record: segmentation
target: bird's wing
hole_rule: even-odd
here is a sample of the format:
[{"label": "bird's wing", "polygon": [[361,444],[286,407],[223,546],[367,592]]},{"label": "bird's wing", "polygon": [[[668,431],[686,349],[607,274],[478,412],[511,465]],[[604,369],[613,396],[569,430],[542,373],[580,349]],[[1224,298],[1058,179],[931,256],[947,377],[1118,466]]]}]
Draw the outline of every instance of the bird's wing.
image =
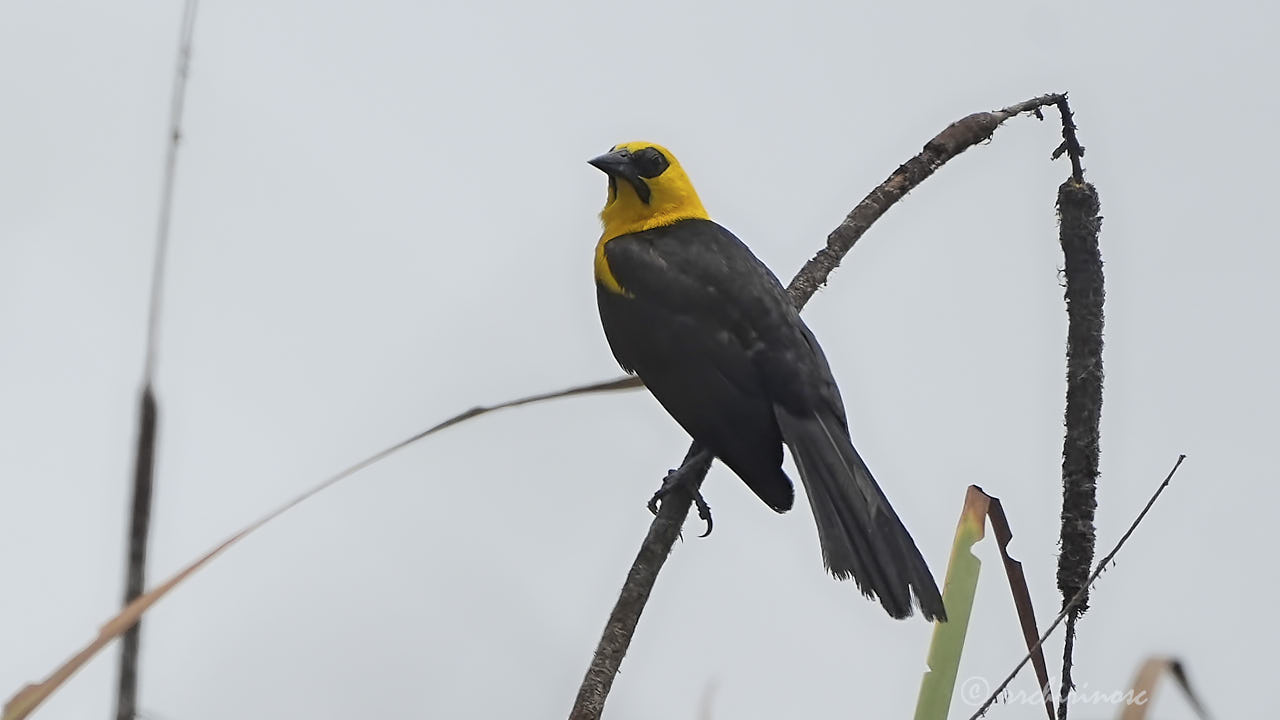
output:
[{"label": "bird's wing", "polygon": [[619,237],[605,246],[610,265],[625,289],[673,312],[696,315],[703,325],[730,333],[750,359],[754,380],[772,400],[797,411],[816,408],[832,411],[844,424],[844,408],[825,356],[775,275],[731,232],[710,220],[687,220],[675,226],[637,234],[631,242],[618,243]]},{"label": "bird's wing", "polygon": [[742,275],[740,252],[754,260],[744,246],[718,253],[719,236],[713,223],[698,223],[614,238],[604,247],[610,268],[627,294],[619,295],[602,288],[599,293],[602,322],[616,357],[623,366],[636,371],[663,406],[694,438],[707,445],[769,505],[779,511],[790,508],[795,495],[781,469],[782,441],[773,413],[773,400],[754,360],[765,341],[743,312],[742,284],[753,284],[757,294],[771,292],[766,282],[777,280]]}]

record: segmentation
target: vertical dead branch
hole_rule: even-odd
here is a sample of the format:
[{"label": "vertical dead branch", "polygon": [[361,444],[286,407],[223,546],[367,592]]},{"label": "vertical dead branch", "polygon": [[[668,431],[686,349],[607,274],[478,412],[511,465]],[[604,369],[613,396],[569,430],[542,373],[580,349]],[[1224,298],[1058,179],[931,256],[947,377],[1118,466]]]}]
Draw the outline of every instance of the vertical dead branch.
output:
[{"label": "vertical dead branch", "polygon": [[[969,148],[988,139],[1005,120],[1030,111],[1040,118],[1040,108],[1065,101],[1064,94],[1048,94],[996,111],[975,113],[954,122],[927,143],[922,151],[898,168],[858,204],[828,237],[826,244],[801,269],[788,286],[788,291],[796,308],[802,308],[861,237],[887,210],[949,160]],[[662,565],[672,548],[691,504],[690,499],[682,493],[669,496],[651,525],[610,616],[569,716],[570,720],[595,720],[600,717],[608,694]],[[696,477],[699,485],[707,472],[705,467]]]},{"label": "vertical dead branch", "polygon": [[[187,0],[183,12],[177,63],[171,99],[169,134],[163,177],[149,307],[144,367],[138,421],[137,440],[133,471],[133,494],[130,512],[126,575],[123,605],[127,606],[144,592],[146,561],[153,492],[158,409],[154,387],[155,370],[164,281],[178,148],[181,135],[181,124],[197,4],[197,0]],[[127,630],[122,639],[117,691],[116,720],[133,720],[137,713],[138,668],[141,626],[140,621]]]},{"label": "vertical dead branch", "polygon": [[1102,400],[1103,366],[1102,362],[1104,279],[1098,240],[1101,224],[1099,197],[1094,187],[1083,180],[1079,156],[1082,151],[1075,136],[1075,126],[1065,100],[1058,105],[1062,112],[1064,142],[1062,148],[1071,157],[1074,175],[1060,186],[1057,200],[1060,228],[1060,241],[1064,255],[1065,298],[1069,320],[1067,344],[1067,382],[1062,473],[1063,491],[1058,579],[1064,610],[1078,596],[1067,617],[1058,718],[1066,719],[1072,683],[1071,676],[1076,621],[1088,608],[1087,581],[1093,561],[1095,541],[1096,482],[1099,470],[1099,429]]},{"label": "vertical dead branch", "polygon": [[[124,602],[126,607],[144,592],[145,586],[146,557],[152,499],[157,421],[157,407],[151,384],[147,382],[141,392],[137,440],[134,462],[133,500],[131,508]],[[122,640],[117,692],[116,720],[132,720],[137,712],[138,663],[141,621],[124,633]]]}]

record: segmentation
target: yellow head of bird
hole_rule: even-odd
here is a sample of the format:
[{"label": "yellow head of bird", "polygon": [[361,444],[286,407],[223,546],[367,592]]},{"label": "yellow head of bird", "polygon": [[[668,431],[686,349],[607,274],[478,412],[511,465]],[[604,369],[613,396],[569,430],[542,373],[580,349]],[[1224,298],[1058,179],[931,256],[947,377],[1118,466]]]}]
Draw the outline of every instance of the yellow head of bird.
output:
[{"label": "yellow head of bird", "polygon": [[671,224],[686,219],[708,219],[708,215],[686,173],[676,158],[662,146],[653,143],[637,141],[616,145],[610,152],[590,160],[591,164],[609,176],[607,201],[601,213],[604,230],[603,240]]}]

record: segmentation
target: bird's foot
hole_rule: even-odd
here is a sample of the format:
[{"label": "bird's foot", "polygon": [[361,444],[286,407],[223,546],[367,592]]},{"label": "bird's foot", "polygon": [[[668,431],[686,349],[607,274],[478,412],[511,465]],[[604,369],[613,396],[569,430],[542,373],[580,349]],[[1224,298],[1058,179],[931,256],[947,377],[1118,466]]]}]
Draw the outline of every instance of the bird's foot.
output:
[{"label": "bird's foot", "polygon": [[706,523],[706,531],[698,537],[706,537],[712,532],[713,522],[710,508],[700,492],[699,485],[712,458],[711,452],[705,449],[690,453],[680,467],[669,471],[661,485],[648,502],[648,508],[656,517],[658,513],[659,503],[676,490],[683,490],[689,494],[697,510],[699,518]]}]

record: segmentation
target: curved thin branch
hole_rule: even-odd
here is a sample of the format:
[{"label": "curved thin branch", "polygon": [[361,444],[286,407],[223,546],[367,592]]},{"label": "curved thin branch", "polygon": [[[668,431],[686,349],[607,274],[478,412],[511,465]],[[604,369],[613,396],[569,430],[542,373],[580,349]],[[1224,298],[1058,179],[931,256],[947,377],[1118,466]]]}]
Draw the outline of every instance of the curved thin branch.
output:
[{"label": "curved thin branch", "polygon": [[[1065,100],[1065,93],[1043,95],[999,110],[975,113],[952,123],[927,143],[922,151],[899,167],[860,202],[828,236],[826,244],[802,267],[787,288],[793,303],[800,309],[822,287],[852,247],[886,211],[953,157],[988,139],[1003,122],[1019,114],[1031,112],[1040,117],[1040,109]],[[658,574],[672,548],[692,502],[685,493],[669,497],[652,523],[625,581],[569,715],[569,720],[596,720],[601,716],[606,699]],[[705,469],[698,477],[699,485],[706,474]]]},{"label": "curved thin branch", "polygon": [[247,525],[159,584],[133,599],[116,615],[102,626],[97,637],[40,681],[23,687],[7,701],[0,711],[0,720],[23,720],[112,640],[136,626],[143,614],[184,580],[241,540],[294,507],[348,477],[435,433],[487,413],[559,398],[637,388],[642,385],[635,378],[625,377],[529,396],[489,406],[475,406],[365,458],[315,485]]}]

